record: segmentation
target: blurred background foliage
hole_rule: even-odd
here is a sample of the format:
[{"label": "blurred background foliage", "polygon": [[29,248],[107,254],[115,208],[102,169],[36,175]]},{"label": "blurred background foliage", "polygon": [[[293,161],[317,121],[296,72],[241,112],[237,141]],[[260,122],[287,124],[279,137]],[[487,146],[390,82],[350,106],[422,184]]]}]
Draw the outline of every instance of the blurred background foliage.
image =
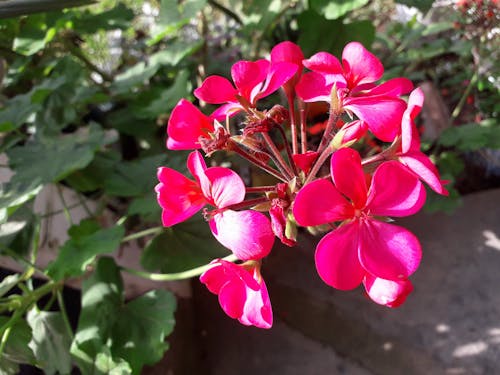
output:
[{"label": "blurred background foliage", "polygon": [[[431,196],[426,209],[452,211],[464,193],[500,186],[499,70],[500,14],[498,1],[436,0],[349,0],[242,1],[208,0],[104,0],[97,2],[82,0],[1,0],[0,7],[0,149],[2,154],[0,201],[0,254],[15,259],[24,271],[5,277],[0,287],[0,374],[16,374],[20,363],[30,363],[49,373],[68,373],[76,365],[83,374],[112,373],[119,374],[140,373],[142,367],[159,361],[168,347],[164,340],[173,328],[175,300],[171,293],[158,289],[125,303],[121,273],[125,271],[106,255],[116,252],[124,241],[141,238],[144,249],[140,265],[149,272],[176,273],[203,264],[226,253],[213,239],[200,219],[166,229],[159,228],[160,212],[153,189],[156,182],[156,168],[164,164],[184,172],[185,153],[165,150],[165,129],[169,113],[180,98],[194,99],[192,92],[208,74],[229,75],[230,65],[239,60],[266,57],[273,45],[288,39],[299,44],[307,57],[320,50],[339,55],[347,41],[360,41],[380,58],[386,68],[384,79],[403,75],[426,87],[427,100],[434,106],[420,117],[423,146],[439,165],[443,178],[450,181],[451,198]],[[33,200],[45,186],[54,185],[77,193],[88,217],[70,228],[67,241],[60,246],[56,259],[43,270],[36,266],[41,224],[47,217],[33,211]],[[83,283],[80,318],[74,328],[69,324],[60,288],[69,279],[81,277],[84,273],[91,274]],[[36,271],[49,280],[37,287],[31,280]],[[116,225],[102,225],[104,214],[112,213]],[[39,300],[52,295],[52,303],[44,305]]]}]

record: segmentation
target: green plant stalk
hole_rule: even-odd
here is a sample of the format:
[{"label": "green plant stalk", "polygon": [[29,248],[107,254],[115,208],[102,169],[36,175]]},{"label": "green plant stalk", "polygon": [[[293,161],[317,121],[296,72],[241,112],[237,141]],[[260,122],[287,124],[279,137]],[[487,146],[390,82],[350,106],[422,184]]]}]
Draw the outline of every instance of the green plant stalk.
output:
[{"label": "green plant stalk", "polygon": [[[158,273],[153,273],[137,270],[132,269],[124,267],[119,267],[123,271],[140,277],[154,281],[173,281],[187,279],[195,277],[200,275],[212,267],[214,267],[210,264],[209,264],[198,267],[189,270],[176,273],[170,273],[166,274]],[[231,254],[221,259],[230,262],[234,262],[238,260],[234,254]]]},{"label": "green plant stalk", "polygon": [[135,233],[129,235],[124,237],[121,242],[124,243],[124,242],[128,242],[133,240],[151,235],[154,235],[159,233],[165,228],[161,226],[157,227],[149,228],[145,230]]},{"label": "green plant stalk", "polygon": [[457,105],[454,109],[451,115],[450,120],[450,125],[454,123],[454,122],[458,117],[462,111],[464,105],[472,89],[473,85],[475,85],[478,79],[478,73],[476,72],[475,71],[471,78],[468,85],[464,91]]},{"label": "green plant stalk", "polygon": [[56,291],[58,303],[61,312],[64,324],[67,330],[70,337],[71,337],[72,341],[74,340],[74,336],[72,328],[70,323],[65,305],[62,294],[60,290]]}]

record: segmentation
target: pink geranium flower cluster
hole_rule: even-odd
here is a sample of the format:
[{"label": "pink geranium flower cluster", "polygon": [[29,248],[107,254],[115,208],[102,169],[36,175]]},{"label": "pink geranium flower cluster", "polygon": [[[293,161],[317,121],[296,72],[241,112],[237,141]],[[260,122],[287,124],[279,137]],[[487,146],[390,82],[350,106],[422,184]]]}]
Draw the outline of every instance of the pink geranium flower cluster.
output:
[{"label": "pink geranium flower cluster", "polygon": [[[269,59],[236,62],[231,69],[231,80],[220,76],[208,76],[193,93],[199,101],[216,106],[211,114],[206,114],[188,100],[181,99],[171,113],[167,129],[167,147],[172,150],[192,150],[186,163],[193,180],[168,167],[159,167],[156,190],[164,227],[175,225],[202,211],[215,238],[238,258],[235,263],[222,259],[213,260],[200,279],[211,292],[218,295],[221,307],[231,317],[246,325],[270,329],[273,319],[270,299],[261,271],[262,260],[270,253],[276,238],[289,247],[296,245],[299,225],[315,233],[327,232],[316,246],[315,259],[317,271],[326,284],[341,290],[351,290],[362,284],[373,302],[390,307],[400,306],[413,289],[409,278],[419,266],[422,250],[417,237],[405,228],[389,223],[391,218],[412,215],[421,209],[427,196],[422,181],[438,194],[447,194],[436,168],[420,148],[418,132],[414,122],[423,104],[423,93],[405,78],[396,78],[380,83],[384,69],[380,61],[359,43],[351,42],[344,47],[341,60],[326,52],[319,52],[306,60],[299,46],[284,41],[273,48]],[[218,151],[236,153],[272,177],[273,186],[247,186],[236,171],[222,166],[207,167],[202,151],[207,157]],[[261,100],[282,89],[286,106],[279,104],[263,109]],[[308,129],[322,119],[327,120],[321,138],[311,138]],[[317,107],[326,110],[318,116]]]}]

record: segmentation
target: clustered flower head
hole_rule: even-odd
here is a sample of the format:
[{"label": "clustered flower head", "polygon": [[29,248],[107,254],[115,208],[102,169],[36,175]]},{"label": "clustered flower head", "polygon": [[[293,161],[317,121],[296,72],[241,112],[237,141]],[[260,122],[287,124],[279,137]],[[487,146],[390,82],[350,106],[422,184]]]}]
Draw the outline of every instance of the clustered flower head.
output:
[{"label": "clustered flower head", "polygon": [[[173,150],[192,150],[186,163],[193,180],[168,167],[159,167],[156,189],[164,226],[171,226],[186,220],[201,211],[215,238],[238,259],[235,263],[222,259],[214,259],[200,278],[211,292],[218,295],[220,304],[226,314],[246,325],[270,329],[273,319],[271,304],[261,271],[262,261],[270,253],[276,238],[290,248],[298,243],[298,226],[314,233],[326,233],[316,246],[315,261],[318,274],[325,283],[340,290],[351,290],[363,284],[367,295],[376,303],[390,307],[400,306],[414,287],[408,278],[418,269],[422,254],[421,246],[416,236],[405,228],[391,223],[391,218],[412,215],[421,209],[427,196],[422,181],[438,194],[447,195],[435,166],[420,149],[419,135],[414,121],[423,104],[423,93],[406,78],[396,78],[380,83],[384,69],[380,61],[360,43],[352,42],[345,46],[341,60],[327,52],[319,52],[306,60],[299,46],[287,41],[274,46],[268,59],[236,62],[231,69],[232,80],[216,75],[207,77],[194,92],[196,99],[215,106],[211,114],[206,114],[188,100],[181,99],[171,113],[167,129],[167,148]],[[204,158],[221,151],[239,155],[270,176],[273,185],[249,186],[234,170],[219,166],[208,167]],[[262,99],[282,89],[281,103],[266,108]]]}]

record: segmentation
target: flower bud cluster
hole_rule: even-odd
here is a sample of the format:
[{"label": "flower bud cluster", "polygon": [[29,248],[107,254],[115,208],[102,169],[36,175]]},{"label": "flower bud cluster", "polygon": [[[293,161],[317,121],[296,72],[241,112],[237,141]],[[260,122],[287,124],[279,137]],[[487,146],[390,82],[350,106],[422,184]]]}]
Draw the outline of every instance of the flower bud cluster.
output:
[{"label": "flower bud cluster", "polygon": [[[405,228],[390,223],[391,218],[416,214],[425,202],[426,192],[422,181],[439,194],[447,194],[436,168],[420,148],[419,136],[414,122],[423,104],[423,93],[406,78],[394,78],[379,84],[384,69],[380,61],[359,43],[351,42],[344,47],[341,60],[326,52],[318,52],[306,60],[300,47],[290,42],[283,42],[273,47],[269,59],[236,62],[231,69],[232,80],[216,75],[207,77],[193,93],[199,100],[217,106],[211,114],[205,114],[188,100],[181,99],[170,115],[167,130],[167,148],[174,150],[193,150],[186,161],[193,179],[167,167],[159,167],[156,189],[164,226],[172,226],[202,211],[215,238],[241,262],[233,263],[220,259],[214,260],[200,279],[210,291],[218,295],[221,307],[231,317],[246,325],[268,328],[273,325],[271,303],[261,271],[262,259],[269,255],[276,238],[290,248],[297,244],[298,227],[304,227],[312,233],[326,233],[316,246],[315,259],[318,274],[326,284],[341,290],[351,290],[363,284],[368,296],[378,304],[394,308],[402,303],[413,288],[409,278],[419,266],[422,253],[418,238]],[[271,177],[272,185],[247,187],[236,171],[223,167],[208,167],[200,150],[207,156],[220,151],[236,153]],[[258,101],[282,89],[287,107],[279,104],[265,109]],[[322,129],[321,138],[317,134],[319,125]]]}]

